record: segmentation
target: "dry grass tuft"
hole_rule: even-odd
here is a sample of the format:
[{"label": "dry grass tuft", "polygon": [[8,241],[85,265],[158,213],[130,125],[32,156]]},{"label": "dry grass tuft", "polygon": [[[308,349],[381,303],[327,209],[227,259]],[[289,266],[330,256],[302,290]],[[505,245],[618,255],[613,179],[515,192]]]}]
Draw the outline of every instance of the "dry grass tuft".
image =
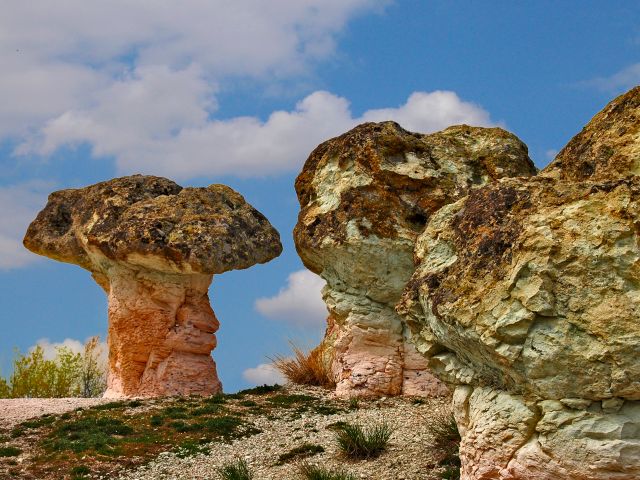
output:
[{"label": "dry grass tuft", "polygon": [[295,384],[304,385],[319,386],[327,388],[334,388],[336,383],[330,367],[334,357],[321,346],[314,349],[307,353],[293,342],[289,342],[295,356],[291,357],[277,356],[270,359],[275,367],[284,375],[287,380]]}]

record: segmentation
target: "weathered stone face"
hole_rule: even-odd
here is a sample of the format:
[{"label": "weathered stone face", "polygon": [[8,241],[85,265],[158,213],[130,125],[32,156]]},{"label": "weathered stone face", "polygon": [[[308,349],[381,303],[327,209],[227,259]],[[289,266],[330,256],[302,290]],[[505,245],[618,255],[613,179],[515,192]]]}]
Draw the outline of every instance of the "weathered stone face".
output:
[{"label": "weathered stone face", "polygon": [[305,265],[328,281],[323,295],[329,309],[328,329],[323,345],[334,350],[334,369],[338,379],[337,392],[341,394],[437,394],[444,390],[425,368],[424,363],[406,340],[407,333],[394,310],[403,288],[414,270],[413,249],[416,238],[434,212],[464,195],[469,189],[502,177],[535,174],[535,169],[522,142],[505,130],[457,126],[429,135],[407,132],[393,122],[363,124],[341,136],[325,142],[312,152],[296,182],[301,209],[294,234],[297,250]]},{"label": "weathered stone face", "polygon": [[247,203],[241,195],[224,185],[214,185],[204,188],[184,188],[165,178],[136,175],[111,180],[80,189],[71,189],[52,193],[47,204],[30,226],[24,240],[25,246],[36,253],[78,265],[92,272],[94,278],[105,290],[109,298],[109,371],[107,396],[142,396],[208,394],[220,391],[221,387],[210,352],[216,345],[215,333],[219,324],[209,304],[208,289],[213,275],[232,269],[245,269],[257,263],[264,263],[279,255],[282,249],[278,234],[265,217]]},{"label": "weathered stone face", "polygon": [[[550,167],[556,174],[525,179],[507,179],[470,191],[468,196],[437,211],[415,245],[418,266],[397,308],[411,329],[418,350],[425,355],[431,369],[454,389],[454,412],[463,438],[460,451],[463,479],[554,479],[587,480],[606,479],[629,480],[640,477],[640,252],[638,221],[640,214],[640,180],[632,170],[622,174],[619,166],[631,159],[638,146],[625,141],[626,151],[616,153],[616,164],[598,164],[590,178],[581,182],[568,153],[594,125],[592,121],[561,153],[562,163]],[[620,138],[619,129],[611,128],[605,132],[593,130],[590,137],[605,145]],[[630,113],[617,111],[616,116],[627,119]],[[602,112],[593,119],[601,122]]]}]

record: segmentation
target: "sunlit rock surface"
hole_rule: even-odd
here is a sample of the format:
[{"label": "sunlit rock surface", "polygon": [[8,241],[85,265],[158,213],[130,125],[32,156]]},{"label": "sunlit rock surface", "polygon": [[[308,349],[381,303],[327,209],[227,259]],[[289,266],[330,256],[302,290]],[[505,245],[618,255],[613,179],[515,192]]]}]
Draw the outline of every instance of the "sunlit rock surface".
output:
[{"label": "sunlit rock surface", "polygon": [[323,143],[312,152],[296,181],[296,189],[301,207],[294,235],[297,250],[307,268],[323,277],[327,282],[323,295],[329,311],[327,331],[322,346],[333,354],[333,369],[337,379],[337,393],[341,395],[439,395],[447,390],[426,368],[426,363],[408,340],[408,333],[394,309],[404,287],[414,271],[413,252],[415,240],[435,211],[465,195],[470,189],[500,178],[535,174],[535,169],[527,154],[527,148],[517,137],[501,129],[457,126],[429,135],[408,132],[393,122],[363,124],[340,136]]},{"label": "sunlit rock surface", "polygon": [[79,189],[62,190],[51,194],[47,204],[30,226],[24,240],[25,246],[34,252],[58,260],[76,264],[92,272],[93,277],[107,293],[109,302],[109,367],[107,397],[117,397],[210,394],[222,391],[211,352],[216,345],[215,333],[219,325],[209,303],[208,290],[213,275],[266,262],[279,255],[282,249],[278,234],[265,217],[249,205],[240,194],[223,185],[214,185],[204,188],[184,188],[165,178],[136,175],[116,179]]},{"label": "sunlit rock surface", "polygon": [[[627,480],[640,478],[640,248],[638,244],[640,209],[640,180],[632,166],[639,162],[637,129],[628,118],[640,118],[637,88],[606,107],[575,137],[541,176],[527,179],[508,179],[471,191],[467,197],[444,207],[434,215],[416,245],[417,268],[397,308],[408,323],[419,351],[428,359],[430,369],[454,389],[454,411],[462,436],[462,479]],[[593,156],[597,145],[615,148],[609,164]]]}]

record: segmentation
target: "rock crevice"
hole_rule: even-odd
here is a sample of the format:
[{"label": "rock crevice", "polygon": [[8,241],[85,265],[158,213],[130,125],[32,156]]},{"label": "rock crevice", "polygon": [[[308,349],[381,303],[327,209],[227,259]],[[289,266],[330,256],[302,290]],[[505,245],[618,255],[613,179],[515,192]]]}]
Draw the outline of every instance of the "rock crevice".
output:
[{"label": "rock crevice", "polygon": [[395,311],[395,305],[414,270],[413,250],[416,239],[430,218],[438,209],[464,196],[470,189],[503,177],[534,174],[536,170],[528,156],[526,146],[515,136],[497,128],[479,128],[460,125],[429,135],[408,132],[393,122],[363,124],[344,134],[320,145],[312,152],[296,181],[296,188],[301,208],[294,235],[297,250],[306,267],[328,281],[323,294],[329,311],[327,332],[321,347],[333,353],[338,395],[436,395],[445,392],[443,386],[433,377],[409,340],[409,333]]}]

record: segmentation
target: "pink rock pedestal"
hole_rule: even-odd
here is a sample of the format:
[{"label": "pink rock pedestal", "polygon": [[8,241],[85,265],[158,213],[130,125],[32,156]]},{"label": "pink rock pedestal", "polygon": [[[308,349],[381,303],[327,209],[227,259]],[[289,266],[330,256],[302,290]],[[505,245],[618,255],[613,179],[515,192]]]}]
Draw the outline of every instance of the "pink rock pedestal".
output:
[{"label": "pink rock pedestal", "polygon": [[105,397],[186,395],[191,394],[208,395],[219,393],[222,389],[211,354],[216,345],[215,333],[220,325],[209,303],[208,288],[212,279],[212,275],[173,275],[115,266],[110,272],[108,297],[109,301],[109,363],[108,386]]}]

